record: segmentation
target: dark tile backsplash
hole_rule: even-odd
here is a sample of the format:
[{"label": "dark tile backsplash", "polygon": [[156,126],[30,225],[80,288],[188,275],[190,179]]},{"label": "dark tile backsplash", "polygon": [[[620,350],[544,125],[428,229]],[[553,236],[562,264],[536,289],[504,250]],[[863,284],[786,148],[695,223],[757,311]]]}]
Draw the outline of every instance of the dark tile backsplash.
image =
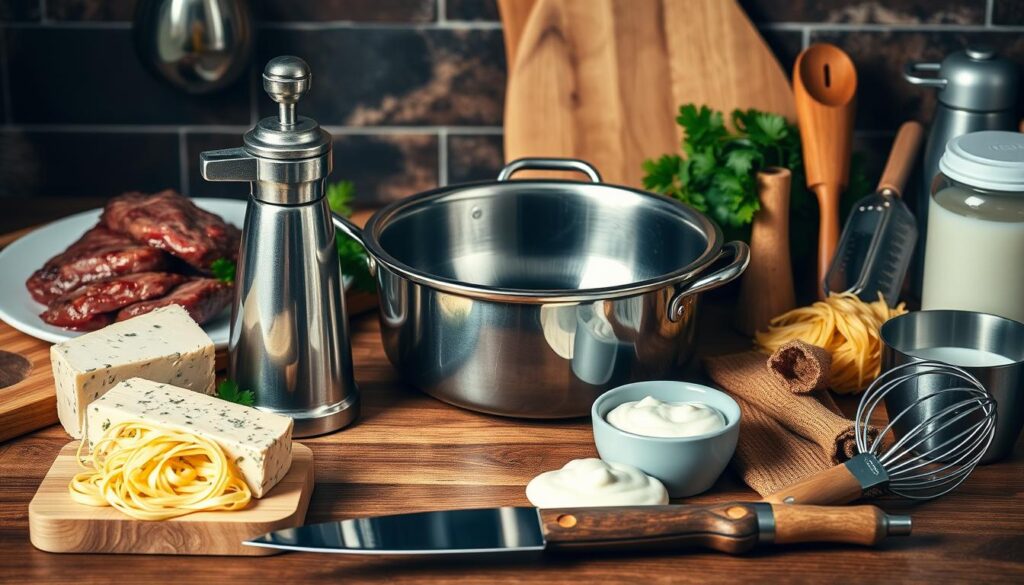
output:
[{"label": "dark tile backsplash", "polygon": [[41,16],[41,3],[37,0],[0,0],[0,21],[16,22],[39,21]]},{"label": "dark tile backsplash", "polygon": [[111,22],[132,20],[137,0],[46,0],[46,17],[58,21],[102,21]]},{"label": "dark tile backsplash", "polygon": [[[306,59],[315,75],[315,88],[300,105],[303,112],[324,124],[354,126],[498,126],[502,120],[505,73],[501,32],[496,30],[453,30],[394,28],[343,28],[322,31],[288,30],[263,30],[257,60],[261,63],[279,54],[293,54]],[[260,99],[261,113],[266,116],[275,110],[272,102]]]},{"label": "dark tile backsplash", "polygon": [[136,56],[132,42],[132,32],[127,29],[104,30],[100,29],[14,28],[6,30],[6,49],[11,106],[10,119],[17,124],[147,124],[170,125],[201,124],[248,124],[250,120],[249,85],[243,80],[223,92],[207,96],[186,96],[149,74]]},{"label": "dark tile backsplash", "polygon": [[985,21],[987,0],[739,0],[741,4],[753,21],[760,23],[774,23],[783,22],[902,25],[938,24],[949,25],[982,25]]},{"label": "dark tile backsplash", "polygon": [[465,21],[498,21],[500,16],[497,5],[496,0],[446,0],[446,11],[445,15],[448,20]]},{"label": "dark tile backsplash", "polygon": [[155,191],[170,187],[180,189],[179,142],[177,133],[129,132],[43,131],[0,130],[0,197],[54,196],[58,197],[85,196],[101,197],[132,190]]},{"label": "dark tile backsplash", "polygon": [[[198,169],[198,154],[204,150],[237,146],[255,117],[274,113],[257,80],[264,61],[279,54],[297,54],[310,62],[314,72],[314,87],[299,107],[300,113],[316,118],[335,134],[334,179],[355,181],[360,205],[378,204],[447,183],[494,179],[503,162],[501,129],[506,66],[496,0],[247,0],[257,18],[255,58],[249,75],[223,93],[202,97],[188,97],[148,74],[135,55],[130,24],[138,0],[0,0],[0,196],[104,196],[130,189],[154,190],[172,186],[192,195],[245,197],[247,185],[203,182]],[[970,43],[987,43],[1024,64],[1024,0],[739,0],[787,72],[806,43],[820,41],[834,42],[852,54],[860,75],[856,147],[863,152],[868,175],[876,176],[897,125],[907,119],[929,120],[934,105],[934,92],[904,83],[900,68],[910,59],[935,60]]]},{"label": "dark tile backsplash", "polygon": [[[819,31],[812,34],[811,40],[830,42],[842,47],[857,64],[859,90],[857,96],[857,129],[893,129],[905,120],[916,119],[926,123],[931,118],[935,103],[935,90],[910,85],[901,78],[904,63],[911,60],[940,61],[944,55],[973,43],[985,43],[995,47],[1000,54],[1024,64],[1024,35],[1018,32],[873,31],[854,32]],[[884,91],[869,91],[868,88],[885,88]]]},{"label": "dark tile backsplash", "polygon": [[992,23],[997,25],[1020,26],[1024,25],[1024,1],[1020,0],[993,0],[993,6]]},{"label": "dark tile backsplash", "polygon": [[502,135],[449,135],[447,139],[447,164],[448,182],[453,184],[457,183],[488,180],[494,180],[502,167],[504,158],[503,152]]},{"label": "dark tile backsplash", "polygon": [[397,23],[426,23],[436,20],[437,0],[260,0],[255,7],[260,19],[266,22],[312,22],[335,21]]}]

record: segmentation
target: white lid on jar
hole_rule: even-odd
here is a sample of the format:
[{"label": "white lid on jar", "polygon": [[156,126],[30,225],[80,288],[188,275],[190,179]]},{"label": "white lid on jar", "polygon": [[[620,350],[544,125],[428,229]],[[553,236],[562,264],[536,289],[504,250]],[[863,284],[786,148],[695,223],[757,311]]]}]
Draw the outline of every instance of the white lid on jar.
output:
[{"label": "white lid on jar", "polygon": [[980,131],[959,136],[952,139],[947,143],[945,151],[939,162],[939,170],[947,177],[961,183],[982,189],[1024,193],[1024,134],[1005,131]]}]

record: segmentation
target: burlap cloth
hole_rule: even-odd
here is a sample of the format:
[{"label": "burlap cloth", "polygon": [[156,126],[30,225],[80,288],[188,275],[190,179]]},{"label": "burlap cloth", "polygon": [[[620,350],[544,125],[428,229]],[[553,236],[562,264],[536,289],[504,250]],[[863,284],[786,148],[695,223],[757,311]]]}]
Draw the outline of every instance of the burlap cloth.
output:
[{"label": "burlap cloth", "polygon": [[857,454],[853,421],[844,417],[827,390],[830,358],[826,350],[800,342],[794,342],[782,347],[766,360],[765,355],[753,351],[707,358],[703,363],[711,378],[737,401],[742,413],[740,435],[734,460],[736,468],[749,486],[763,496],[776,492],[804,477],[834,466]]}]

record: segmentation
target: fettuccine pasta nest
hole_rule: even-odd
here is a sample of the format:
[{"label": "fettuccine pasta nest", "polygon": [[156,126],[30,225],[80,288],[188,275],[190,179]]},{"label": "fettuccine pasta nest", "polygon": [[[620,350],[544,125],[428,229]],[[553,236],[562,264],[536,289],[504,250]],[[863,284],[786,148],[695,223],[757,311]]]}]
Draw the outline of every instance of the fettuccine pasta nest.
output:
[{"label": "fettuccine pasta nest", "polygon": [[70,497],[78,503],[100,507],[111,506],[134,518],[142,520],[164,520],[199,511],[236,510],[244,508],[251,499],[251,491],[236,468],[217,443],[195,435],[141,422],[125,422],[110,427],[96,444],[87,458],[82,457],[83,440],[78,452],[79,464],[88,470],[75,475],[69,486]]},{"label": "fettuccine pasta nest", "polygon": [[756,334],[756,343],[766,352],[771,353],[789,341],[798,340],[821,347],[830,352],[832,359],[830,387],[838,393],[854,393],[863,389],[880,374],[882,347],[879,331],[883,323],[893,317],[906,313],[903,302],[891,309],[880,296],[878,301],[867,303],[851,293],[831,293],[827,299],[789,311],[772,319],[769,328]]}]

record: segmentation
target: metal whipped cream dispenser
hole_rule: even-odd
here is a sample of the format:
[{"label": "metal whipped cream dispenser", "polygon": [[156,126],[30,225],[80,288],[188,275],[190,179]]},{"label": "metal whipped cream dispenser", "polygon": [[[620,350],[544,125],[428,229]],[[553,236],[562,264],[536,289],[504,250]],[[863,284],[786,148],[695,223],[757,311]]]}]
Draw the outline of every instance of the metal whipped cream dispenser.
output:
[{"label": "metal whipped cream dispenser", "polygon": [[354,380],[342,281],[335,241],[335,227],[352,234],[351,223],[331,213],[324,195],[324,182],[332,167],[332,137],[312,119],[295,115],[296,104],[311,87],[311,75],[308,65],[298,57],[282,56],[269,61],[263,74],[263,86],[268,95],[279,104],[279,115],[263,119],[244,136],[244,147],[202,152],[201,172],[205,180],[250,182],[251,187],[236,274],[236,294],[233,306],[229,347],[229,377],[242,388],[255,390],[256,407],[293,417],[295,437],[310,436],[334,431],[352,422],[358,416],[358,393]]},{"label": "metal whipped cream dispenser", "polygon": [[912,84],[937,89],[937,103],[925,149],[921,180],[914,201],[921,241],[917,247],[913,280],[915,293],[920,294],[921,290],[924,251],[926,247],[929,201],[933,180],[939,172],[939,162],[950,140],[961,135],[984,130],[1017,130],[1019,121],[1019,69],[1015,62],[997,56],[992,49],[985,47],[971,47],[947,56],[941,63],[927,62],[910,62],[905,65],[904,78]]}]

